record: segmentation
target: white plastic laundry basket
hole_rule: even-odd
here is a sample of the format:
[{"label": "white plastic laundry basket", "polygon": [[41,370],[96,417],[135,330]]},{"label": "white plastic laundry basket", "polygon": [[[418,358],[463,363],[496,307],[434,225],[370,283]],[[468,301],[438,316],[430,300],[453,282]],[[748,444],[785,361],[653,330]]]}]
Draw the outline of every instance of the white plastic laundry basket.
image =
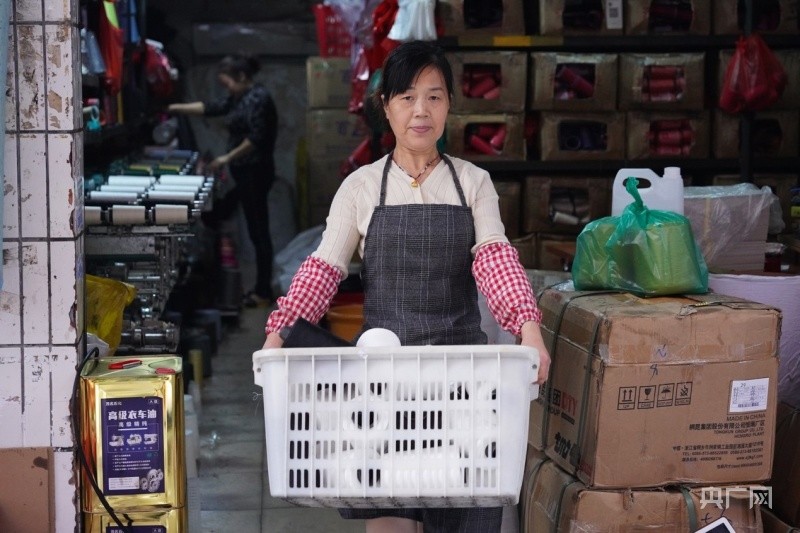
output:
[{"label": "white plastic laundry basket", "polygon": [[452,507],[513,505],[518,501],[526,452],[529,404],[539,394],[535,382],[539,360],[536,349],[521,346],[491,345],[483,346],[441,346],[378,348],[328,348],[260,350],[253,354],[255,382],[263,388],[269,482],[271,495],[301,505],[339,507]]}]

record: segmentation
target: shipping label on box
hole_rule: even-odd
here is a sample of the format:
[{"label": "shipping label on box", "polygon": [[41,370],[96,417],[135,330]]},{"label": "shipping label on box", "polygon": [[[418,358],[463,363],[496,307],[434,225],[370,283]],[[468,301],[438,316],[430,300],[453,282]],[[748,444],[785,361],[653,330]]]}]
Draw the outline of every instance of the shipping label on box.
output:
[{"label": "shipping label on box", "polygon": [[725,516],[736,532],[751,532],[762,531],[758,505],[754,504],[748,487],[701,487],[683,491],[673,488],[665,490],[591,490],[573,477],[563,471],[553,462],[548,461],[541,464],[536,473],[532,489],[535,505],[522,519],[526,531],[591,532],[633,532],[642,531],[689,532]]},{"label": "shipping label on box", "polygon": [[343,109],[318,109],[307,111],[307,146],[309,157],[336,158],[345,159],[369,134],[369,130],[361,118]]},{"label": "shipping label on box", "polygon": [[544,110],[591,111],[614,111],[617,106],[617,68],[618,56],[614,54],[580,54],[546,53],[531,53],[531,109]]},{"label": "shipping label on box", "polygon": [[706,0],[693,0],[689,2],[679,2],[660,0],[625,0],[625,32],[629,35],[656,34],[684,34],[709,35],[711,22],[711,3]]},{"label": "shipping label on box", "polygon": [[351,67],[349,58],[335,57],[315,57],[307,58],[306,66],[308,107],[312,109],[319,108],[347,108],[351,95]]},{"label": "shipping label on box", "polygon": [[619,108],[623,110],[648,109],[671,110],[702,110],[704,106],[704,77],[704,53],[690,54],[622,54],[620,59]]},{"label": "shipping label on box", "polygon": [[436,4],[436,17],[442,23],[445,36],[502,35],[525,35],[523,0],[502,0],[498,2],[471,2],[463,0],[438,0]]},{"label": "shipping label on box", "polygon": [[[798,30],[798,0],[779,0],[767,2],[752,2],[753,30],[761,34],[796,34]],[[739,8],[745,4],[739,0],[714,0],[714,12],[713,33],[718,34],[742,34],[744,29],[742,23],[744,17],[740,15]]]},{"label": "shipping label on box", "polygon": [[[755,115],[751,124],[751,138],[753,155],[763,157],[796,157],[798,153],[798,130],[800,122],[800,112],[796,111],[787,110],[759,112]],[[740,126],[741,116],[728,114],[721,110],[714,110],[714,135],[713,150],[715,158],[739,158],[741,144],[740,133]]]},{"label": "shipping label on box", "polygon": [[602,2],[574,2],[566,0],[539,1],[539,22],[541,35],[621,35],[623,31],[623,25],[622,0],[602,0]]},{"label": "shipping label on box", "polygon": [[579,233],[585,224],[592,220],[610,215],[611,203],[611,190],[612,180],[608,178],[551,177],[529,176],[524,180],[522,228],[525,232]]},{"label": "shipping label on box", "polygon": [[777,388],[777,352],[781,313],[770,307],[722,295],[641,299],[629,294],[576,293],[553,289],[545,291],[538,303],[544,314],[542,329],[553,360],[546,391],[532,406],[530,444],[542,446],[553,461],[592,488],[654,487],[675,484],[706,485],[763,481],[771,472]]},{"label": "shipping label on box", "polygon": [[525,107],[525,97],[527,73],[527,55],[520,52],[455,52],[447,55],[451,64],[456,87],[451,107],[451,113],[483,113],[522,112]]},{"label": "shipping label on box", "polygon": [[668,158],[672,159],[693,158],[707,158],[709,153],[709,116],[707,112],[683,113],[628,112],[627,117],[627,144],[626,151],[628,159],[649,159]]},{"label": "shipping label on box", "polygon": [[523,132],[524,118],[523,114],[448,114],[446,131],[447,145],[447,153],[457,157],[473,161],[512,160],[525,160],[526,154]]},{"label": "shipping label on box", "polygon": [[623,113],[576,113],[572,114],[545,112],[541,113],[540,150],[542,160],[590,160],[623,159],[625,151],[625,117]]}]

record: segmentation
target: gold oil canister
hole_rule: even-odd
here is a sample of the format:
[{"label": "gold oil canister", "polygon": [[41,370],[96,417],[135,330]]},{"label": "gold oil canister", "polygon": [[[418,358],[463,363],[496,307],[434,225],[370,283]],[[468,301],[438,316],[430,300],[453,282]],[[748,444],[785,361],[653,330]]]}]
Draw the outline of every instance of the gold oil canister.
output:
[{"label": "gold oil canister", "polygon": [[[135,533],[184,533],[188,531],[188,511],[184,507],[175,509],[148,511],[124,512],[131,521],[131,530]],[[84,533],[123,533],[123,531],[107,513],[83,513]],[[124,525],[128,524],[126,518],[115,512]]]},{"label": "gold oil canister", "polygon": [[[81,373],[81,443],[98,485],[114,511],[153,511],[157,508],[180,508],[186,506],[186,481],[182,360],[174,355],[150,356],[136,356],[127,357],[119,356],[89,360]],[[82,482],[82,508],[85,513],[104,513],[105,509],[90,483],[84,470]]]}]

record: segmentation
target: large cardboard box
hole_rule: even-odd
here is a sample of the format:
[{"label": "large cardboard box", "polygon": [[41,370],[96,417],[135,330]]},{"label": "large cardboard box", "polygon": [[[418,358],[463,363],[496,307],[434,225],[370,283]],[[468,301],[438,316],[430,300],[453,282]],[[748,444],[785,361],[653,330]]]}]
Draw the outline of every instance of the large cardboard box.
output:
[{"label": "large cardboard box", "polygon": [[538,302],[543,312],[542,331],[553,361],[546,389],[532,405],[529,443],[544,449],[550,458],[592,488],[654,487],[680,483],[695,486],[764,481],[771,475],[776,405],[780,311],[767,306],[719,294],[643,299],[627,293],[609,294],[560,290],[561,286],[545,291]]},{"label": "large cardboard box", "polygon": [[0,449],[0,470],[4,479],[0,486],[0,532],[52,532],[55,526],[53,501],[54,495],[54,469],[52,448],[11,448],[9,449]]},{"label": "large cardboard box", "polygon": [[588,221],[610,215],[611,209],[611,192],[612,178],[590,177],[529,176],[524,180],[523,199],[523,232],[542,232],[578,234]]},{"label": "large cardboard box", "polygon": [[483,2],[465,2],[465,0],[439,0],[436,4],[436,16],[442,23],[444,35],[449,36],[500,35],[523,35],[525,31],[523,4],[523,0],[502,0],[501,12],[492,9]]},{"label": "large cardboard box", "polygon": [[[798,147],[800,115],[798,111],[785,110],[770,112],[760,112],[755,115],[751,126],[752,154],[758,157],[796,157],[798,153]],[[713,140],[713,150],[715,158],[739,158],[741,141],[740,134],[740,127],[741,115],[730,115],[718,109],[714,111]]]},{"label": "large cardboard box", "polygon": [[308,58],[306,62],[307,90],[308,107],[312,109],[321,108],[344,108],[348,106],[351,95],[351,67],[349,58],[337,57],[322,57],[314,56]]},{"label": "large cardboard box", "polygon": [[707,158],[709,153],[710,132],[709,114],[705,112],[666,113],[661,112],[627,112],[627,142],[626,151],[628,159],[662,159],[667,158],[671,160]]},{"label": "large cardboard box", "polygon": [[800,410],[782,402],[778,405],[777,416],[777,430],[775,440],[775,449],[774,466],[771,480],[773,503],[772,510],[779,516],[793,525],[800,527]]},{"label": "large cardboard box", "polygon": [[[523,479],[518,507],[520,520],[520,525],[524,527],[525,518],[532,513],[532,508],[537,504],[533,498],[534,487],[539,468],[545,463],[549,461],[544,453],[529,445],[528,444],[527,449]],[[520,531],[525,533],[525,531],[521,526]]]},{"label": "large cardboard box", "polygon": [[[618,56],[614,54],[590,54],[537,52],[531,54],[530,99],[530,109],[542,110],[581,111],[614,111],[617,107]],[[570,90],[558,90],[564,87]]]},{"label": "large cardboard box", "polygon": [[[521,52],[456,52],[448,54],[456,87],[451,106],[451,113],[479,113],[520,112],[524,111],[527,73],[527,55]],[[477,69],[492,75],[498,83],[499,92],[495,98],[487,98],[484,94],[471,96],[470,90],[475,89],[478,84],[471,80],[471,76]]]},{"label": "large cardboard box", "polygon": [[613,112],[599,113],[563,113],[541,112],[540,151],[542,161],[569,160],[604,160],[624,159],[625,147],[625,114]]},{"label": "large cardboard box", "polygon": [[[755,13],[753,29],[762,34],[796,34],[798,30],[798,0],[778,0],[774,2],[752,2]],[[744,30],[739,24],[739,5],[745,5],[738,0],[714,0],[713,29],[714,34],[741,34]],[[777,10],[771,11],[774,6]]]},{"label": "large cardboard box", "polygon": [[624,9],[625,13],[625,34],[632,35],[651,34],[655,35],[674,34],[685,34],[708,35],[711,27],[711,2],[707,0],[692,0],[691,8],[682,13],[679,8],[662,1],[658,2],[666,12],[660,17],[652,9],[660,6],[653,6],[654,0],[626,0]]},{"label": "large cardboard box", "polygon": [[[732,490],[728,496],[724,488],[695,488],[684,493],[679,490],[626,490],[622,491],[590,490],[582,483],[562,470],[553,461],[546,461],[536,470],[533,485],[532,503],[526,507],[528,513],[521,522],[521,530],[527,533],[550,532],[560,533],[629,532],[649,531],[668,532],[692,532],[722,516],[728,519],[736,532],[761,532],[761,522],[758,506],[751,505],[747,491]],[[721,493],[721,505],[707,503]]]},{"label": "large cardboard box", "polygon": [[619,109],[624,110],[646,109],[667,111],[682,110],[702,110],[705,106],[705,62],[703,53],[690,53],[688,54],[622,54],[620,58],[619,81]]},{"label": "large cardboard box", "polygon": [[369,134],[369,130],[360,116],[348,112],[344,109],[312,109],[307,112],[307,149],[310,158],[346,158]]},{"label": "large cardboard box", "polygon": [[585,5],[567,0],[550,0],[539,2],[539,26],[541,35],[619,35],[623,33],[623,16],[620,1],[603,0],[596,10],[594,5],[590,8]]}]

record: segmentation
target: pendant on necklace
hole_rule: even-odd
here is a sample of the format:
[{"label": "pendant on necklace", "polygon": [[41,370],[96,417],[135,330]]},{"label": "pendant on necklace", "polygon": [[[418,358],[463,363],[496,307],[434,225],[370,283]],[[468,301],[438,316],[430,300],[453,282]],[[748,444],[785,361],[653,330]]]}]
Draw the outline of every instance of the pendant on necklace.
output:
[{"label": "pendant on necklace", "polygon": [[417,180],[416,179],[412,179],[411,184],[410,184],[412,188],[418,188],[419,186],[419,184]]}]

